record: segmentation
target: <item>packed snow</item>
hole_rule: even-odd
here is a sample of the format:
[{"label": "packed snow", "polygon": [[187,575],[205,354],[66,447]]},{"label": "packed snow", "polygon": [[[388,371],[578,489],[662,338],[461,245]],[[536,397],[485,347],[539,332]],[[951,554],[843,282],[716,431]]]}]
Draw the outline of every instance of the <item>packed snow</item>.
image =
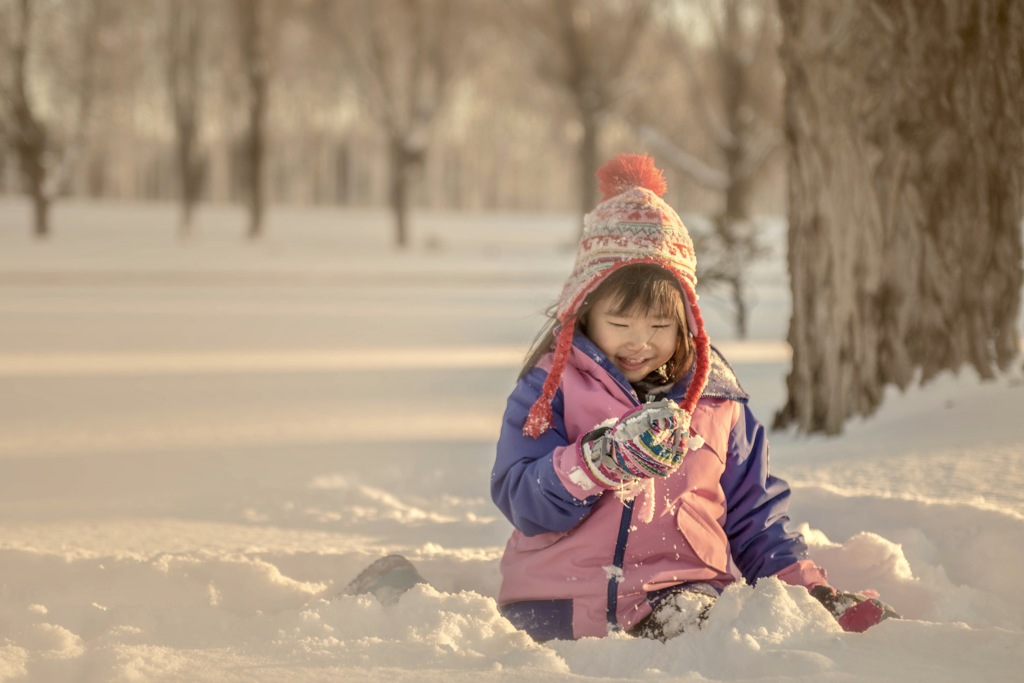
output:
[{"label": "packed snow", "polygon": [[[375,210],[279,209],[271,212],[266,241],[247,244],[240,209],[203,206],[192,242],[178,242],[174,206],[62,202],[54,210],[54,237],[46,244],[31,239],[29,206],[20,198],[0,198],[0,646],[0,681],[473,681],[895,681],[1017,681],[1024,664],[1024,422],[1024,373],[1019,364],[1008,376],[984,383],[968,370],[904,392],[890,391],[876,417],[852,422],[839,439],[772,433],[773,469],[793,484],[792,515],[835,585],[846,590],[875,589],[905,617],[860,634],[845,634],[805,591],[770,580],[726,590],[702,630],[662,643],[625,637],[536,644],[498,615],[499,559],[510,528],[489,500],[488,480],[500,418],[521,359],[572,264],[572,216],[416,213],[410,250],[394,252],[387,213]],[[775,255],[757,267],[750,340],[733,339],[727,302],[706,291],[701,302],[712,337],[731,360],[764,422],[783,403],[788,309],[782,230],[776,221],[767,227]],[[428,580],[388,607],[369,596],[341,596],[344,586],[372,561],[391,552],[408,556]]]}]

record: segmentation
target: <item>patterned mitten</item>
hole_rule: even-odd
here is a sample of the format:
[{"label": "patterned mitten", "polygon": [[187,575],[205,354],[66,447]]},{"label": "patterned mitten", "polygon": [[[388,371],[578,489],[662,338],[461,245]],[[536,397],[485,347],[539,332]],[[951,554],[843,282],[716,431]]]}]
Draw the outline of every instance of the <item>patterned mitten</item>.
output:
[{"label": "patterned mitten", "polygon": [[901,618],[892,607],[871,595],[860,593],[853,593],[837,591],[830,586],[821,585],[811,589],[810,594],[822,603],[828,611],[832,614],[844,631],[860,633],[886,619],[893,618]]},{"label": "patterned mitten", "polygon": [[672,400],[664,399],[638,407],[624,416],[610,427],[602,427],[582,437],[580,443],[580,460],[597,484],[605,488],[619,488],[638,479],[667,476],[678,468],[686,451],[680,444],[681,436],[689,431],[689,416]]}]

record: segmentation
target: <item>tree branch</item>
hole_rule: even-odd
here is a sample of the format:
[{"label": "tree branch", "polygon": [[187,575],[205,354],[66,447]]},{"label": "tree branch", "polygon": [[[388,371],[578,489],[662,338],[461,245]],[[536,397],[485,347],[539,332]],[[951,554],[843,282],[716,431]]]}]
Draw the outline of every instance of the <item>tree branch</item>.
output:
[{"label": "tree branch", "polygon": [[739,177],[745,180],[752,179],[758,175],[773,153],[784,145],[784,139],[778,130],[772,129],[757,137],[756,142],[750,146],[749,152],[744,162],[738,170]]},{"label": "tree branch", "polygon": [[700,86],[701,80],[696,68],[688,40],[682,39],[677,42],[677,53],[688,77],[690,94],[690,100],[694,103],[698,117],[705,130],[712,138],[718,147],[725,148],[735,143],[732,135],[728,130],[717,118],[711,109],[709,99]]},{"label": "tree branch", "polygon": [[726,173],[710,166],[691,154],[679,148],[663,134],[652,126],[642,126],[638,132],[642,140],[657,152],[659,157],[674,168],[684,173],[700,185],[709,189],[720,191],[725,190],[729,185],[729,179]]},{"label": "tree branch", "polygon": [[391,80],[387,50],[374,10],[369,10],[371,4],[364,1],[362,14],[365,32],[369,39],[368,52],[369,58],[361,63],[366,67],[362,70],[363,84],[367,91],[378,96],[376,103],[380,120],[393,133],[401,129],[401,118],[398,108],[398,98],[395,85]]}]

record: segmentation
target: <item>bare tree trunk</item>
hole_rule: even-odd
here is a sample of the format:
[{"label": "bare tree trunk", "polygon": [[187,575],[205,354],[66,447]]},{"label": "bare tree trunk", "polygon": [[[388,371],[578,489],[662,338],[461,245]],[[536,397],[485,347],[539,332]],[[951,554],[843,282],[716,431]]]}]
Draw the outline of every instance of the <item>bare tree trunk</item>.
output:
[{"label": "bare tree trunk", "polygon": [[34,235],[39,239],[45,239],[50,236],[49,215],[50,199],[46,191],[47,176],[45,162],[48,135],[45,125],[35,113],[28,94],[27,79],[27,64],[33,24],[33,6],[31,0],[19,0],[16,10],[20,24],[13,32],[11,67],[12,71],[11,106],[14,126],[13,137],[21,173],[34,207]]},{"label": "bare tree trunk", "polygon": [[264,231],[265,191],[265,125],[267,101],[267,84],[264,71],[250,72],[250,81],[252,101],[250,105],[248,150],[250,174],[250,189],[249,200],[250,222],[248,237],[253,240],[262,237]]},{"label": "bare tree trunk", "polygon": [[735,330],[739,339],[746,339],[747,309],[745,298],[744,271],[754,256],[756,237],[750,229],[750,198],[751,186],[749,170],[752,136],[751,127],[753,116],[750,104],[751,97],[746,66],[740,54],[749,40],[741,29],[738,2],[728,1],[723,6],[722,39],[717,46],[717,60],[721,68],[722,92],[726,130],[730,132],[721,145],[727,180],[723,212],[716,218],[716,228],[725,245],[726,252],[732,254],[730,272],[727,279],[733,299]]},{"label": "bare tree trunk", "polygon": [[[581,176],[580,189],[580,215],[582,216],[591,211],[597,203],[597,184],[594,180],[599,166],[599,128],[597,112],[585,111],[581,113],[581,119],[583,134],[580,141],[579,150],[579,168]],[[578,224],[581,232],[583,223],[581,219]]]},{"label": "bare tree trunk", "polygon": [[731,290],[734,309],[734,328],[738,339],[746,339],[748,335],[748,310],[745,279],[741,273],[729,280]]},{"label": "bare tree trunk", "polygon": [[198,201],[202,180],[202,167],[198,157],[198,139],[200,100],[200,84],[199,63],[201,39],[201,15],[194,0],[174,0],[169,6],[168,68],[170,90],[177,138],[176,156],[181,205],[181,216],[179,226],[179,237],[185,241],[192,236],[194,208]]},{"label": "bare tree trunk", "polygon": [[[928,65],[919,80],[936,104],[934,118],[907,137],[910,148],[921,163],[913,170],[924,210],[921,225],[924,254],[920,296],[937,301],[933,311],[923,306],[907,341],[907,350],[928,380],[940,371],[970,364],[984,377],[994,377],[996,369],[1006,370],[1020,350],[1016,323],[1021,301],[1022,269],[1021,217],[1024,212],[1024,64],[1024,6],[1013,0],[947,3],[938,7],[906,0],[907,7],[935,19],[914,62]],[[908,12],[894,21],[917,23],[918,19]],[[905,106],[921,106],[915,98],[908,97]]]},{"label": "bare tree trunk", "polygon": [[17,0],[11,8],[15,26],[10,32],[10,76],[8,85],[0,91],[9,109],[8,134],[18,160],[21,177],[34,209],[34,235],[41,240],[50,236],[50,210],[56,196],[68,190],[80,149],[84,145],[96,87],[98,41],[97,36],[105,20],[102,0],[92,0],[80,8],[82,21],[69,48],[74,50],[74,72],[71,84],[64,88],[73,93],[74,102],[59,113],[71,112],[66,126],[49,125],[30,98],[29,79],[39,77],[29,66],[29,58],[35,34],[35,11],[39,6],[31,0]]},{"label": "bare tree trunk", "polygon": [[82,151],[86,145],[88,129],[97,88],[98,70],[99,35],[108,20],[109,0],[87,0],[77,9],[84,14],[76,45],[78,74],[73,89],[76,96],[75,111],[71,135],[63,143],[54,163],[48,170],[47,193],[51,199],[70,192],[75,168]]},{"label": "bare tree trunk", "polygon": [[597,184],[595,177],[601,156],[600,137],[602,118],[611,111],[624,90],[628,65],[650,23],[652,2],[648,0],[625,3],[578,0],[537,0],[533,2],[508,3],[508,16],[515,22],[520,22],[524,40],[536,42],[537,72],[541,77],[566,95],[581,128],[578,156],[579,235],[582,234],[583,218],[597,203]]},{"label": "bare tree trunk", "polygon": [[248,192],[249,224],[246,236],[252,240],[262,238],[264,227],[265,187],[264,183],[265,139],[265,126],[268,84],[268,68],[265,42],[268,28],[264,24],[264,0],[236,0],[240,25],[241,46],[249,98],[248,105],[248,126],[246,136],[245,151]]},{"label": "bare tree trunk", "polygon": [[31,192],[32,202],[34,210],[34,234],[37,239],[47,239],[50,235],[50,226],[49,217],[51,201],[45,192],[41,191],[36,187],[32,187]]},{"label": "bare tree trunk", "polygon": [[602,109],[607,108],[610,97],[596,73],[595,57],[587,50],[588,34],[591,30],[591,21],[585,7],[572,0],[555,3],[559,33],[566,59],[565,85],[571,94],[582,130],[578,151],[580,206],[579,236],[582,236],[583,222],[581,217],[593,209],[598,199],[595,178],[599,165],[599,119]]},{"label": "bare tree trunk", "polygon": [[812,3],[778,0],[785,33],[781,53],[786,76],[786,132],[789,145],[789,263],[793,301],[789,338],[794,353],[786,404],[776,417],[776,426],[797,425],[801,430],[837,434],[848,417],[870,415],[880,404],[886,383],[906,387],[919,372],[923,380],[970,363],[984,378],[1006,368],[1019,351],[1016,325],[1022,281],[1020,224],[1024,186],[1024,76],[1024,7],[1012,0],[930,2],[923,0]]},{"label": "bare tree trunk", "polygon": [[416,155],[410,153],[403,139],[399,136],[392,136],[390,147],[390,179],[391,187],[390,196],[391,206],[395,222],[395,245],[401,249],[406,248],[409,244],[409,231],[408,227],[410,174]]},{"label": "bare tree trunk", "polygon": [[328,2],[327,18],[344,36],[338,43],[348,58],[352,72],[370,113],[388,134],[389,201],[393,210],[396,246],[404,249],[410,242],[408,217],[415,174],[425,162],[432,127],[448,95],[452,77],[465,56],[465,41],[451,37],[468,30],[473,13],[471,4],[452,0],[361,0],[339,9]]}]

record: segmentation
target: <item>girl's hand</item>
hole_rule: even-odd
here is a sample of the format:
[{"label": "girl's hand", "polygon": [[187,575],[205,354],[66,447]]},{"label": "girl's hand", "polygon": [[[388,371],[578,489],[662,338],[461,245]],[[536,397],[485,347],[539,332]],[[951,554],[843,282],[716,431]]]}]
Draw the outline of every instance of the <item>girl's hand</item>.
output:
[{"label": "girl's hand", "polygon": [[663,399],[637,408],[624,416],[609,428],[600,428],[582,437],[580,447],[580,458],[597,484],[605,488],[618,488],[637,479],[668,476],[678,468],[687,449],[681,442],[689,427],[689,417],[673,400]]},{"label": "girl's hand", "polygon": [[811,595],[821,602],[846,632],[862,632],[886,619],[893,618],[901,618],[892,607],[877,598],[877,594],[840,592],[828,585],[820,585],[810,591]]}]

